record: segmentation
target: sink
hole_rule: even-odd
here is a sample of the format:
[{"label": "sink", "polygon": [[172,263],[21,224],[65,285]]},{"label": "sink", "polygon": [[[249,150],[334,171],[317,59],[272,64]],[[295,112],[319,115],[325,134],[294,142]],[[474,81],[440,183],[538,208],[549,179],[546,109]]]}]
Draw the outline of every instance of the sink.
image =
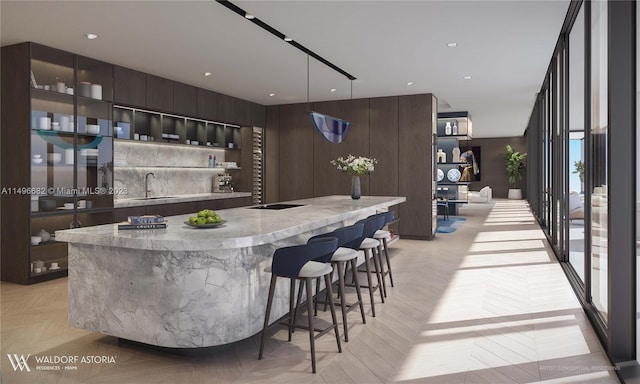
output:
[{"label": "sink", "polygon": [[249,208],[252,209],[259,209],[276,210],[280,210],[297,207],[304,206],[301,204],[286,204],[277,203],[273,204],[269,204],[256,206]]},{"label": "sink", "polygon": [[155,196],[151,197],[146,197],[134,198],[134,200],[149,200],[162,199],[177,198],[174,196]]}]

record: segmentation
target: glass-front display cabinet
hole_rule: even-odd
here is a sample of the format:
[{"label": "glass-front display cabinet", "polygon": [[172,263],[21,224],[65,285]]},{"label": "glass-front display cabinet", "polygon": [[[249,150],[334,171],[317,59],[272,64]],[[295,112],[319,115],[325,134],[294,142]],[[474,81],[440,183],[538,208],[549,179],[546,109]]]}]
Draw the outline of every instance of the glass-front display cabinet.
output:
[{"label": "glass-front display cabinet", "polygon": [[[2,147],[2,182],[3,186],[2,215],[2,280],[28,284],[66,275],[67,261],[67,244],[55,241],[55,230],[112,222],[113,211],[113,182],[112,97],[113,71],[110,64],[33,43],[24,43],[2,48],[2,91],[19,97],[6,104],[3,97],[2,114],[3,127],[10,127],[11,137],[3,128]],[[14,170],[5,175],[8,158]]]}]

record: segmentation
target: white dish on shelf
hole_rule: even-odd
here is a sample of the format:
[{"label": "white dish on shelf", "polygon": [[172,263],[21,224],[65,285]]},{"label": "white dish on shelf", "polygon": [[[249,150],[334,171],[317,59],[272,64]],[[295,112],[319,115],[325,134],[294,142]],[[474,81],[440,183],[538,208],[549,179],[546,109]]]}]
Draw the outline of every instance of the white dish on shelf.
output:
[{"label": "white dish on shelf", "polygon": [[57,267],[49,267],[49,270],[58,270],[62,268],[59,266]]},{"label": "white dish on shelf", "polygon": [[461,176],[461,174],[459,170],[455,168],[451,169],[447,172],[447,179],[452,182],[456,182],[460,180]]},{"label": "white dish on shelf", "polygon": [[32,161],[34,164],[41,164],[43,161],[43,159],[41,158],[33,158]]},{"label": "white dish on shelf", "polygon": [[437,171],[437,181],[442,181],[444,178],[444,171],[443,173],[442,169],[438,168]]},{"label": "white dish on shelf", "polygon": [[69,207],[71,208],[65,207],[58,207],[55,209],[62,210],[72,210],[75,208],[73,207]]}]

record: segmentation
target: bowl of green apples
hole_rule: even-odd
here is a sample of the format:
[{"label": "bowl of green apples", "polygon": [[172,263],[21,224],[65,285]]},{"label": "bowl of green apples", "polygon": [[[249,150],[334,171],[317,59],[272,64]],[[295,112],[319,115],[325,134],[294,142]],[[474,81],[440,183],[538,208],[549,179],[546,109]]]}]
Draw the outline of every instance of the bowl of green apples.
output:
[{"label": "bowl of green apples", "polygon": [[213,210],[205,209],[198,212],[194,215],[189,217],[184,223],[192,227],[197,228],[214,228],[226,223],[226,220],[222,220],[221,216]]}]

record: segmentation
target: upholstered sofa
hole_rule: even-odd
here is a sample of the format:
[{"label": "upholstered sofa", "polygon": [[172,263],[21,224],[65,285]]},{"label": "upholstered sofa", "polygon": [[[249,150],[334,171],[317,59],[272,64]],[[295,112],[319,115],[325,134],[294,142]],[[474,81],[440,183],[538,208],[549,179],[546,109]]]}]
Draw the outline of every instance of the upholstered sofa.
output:
[{"label": "upholstered sofa", "polygon": [[584,209],[582,201],[579,192],[572,191],[569,195],[569,219],[572,220],[576,219],[580,220],[584,220]]},{"label": "upholstered sofa", "polygon": [[469,202],[480,203],[487,203],[492,201],[492,190],[489,186],[485,186],[479,191],[471,191],[469,192],[469,196],[468,198]]}]

